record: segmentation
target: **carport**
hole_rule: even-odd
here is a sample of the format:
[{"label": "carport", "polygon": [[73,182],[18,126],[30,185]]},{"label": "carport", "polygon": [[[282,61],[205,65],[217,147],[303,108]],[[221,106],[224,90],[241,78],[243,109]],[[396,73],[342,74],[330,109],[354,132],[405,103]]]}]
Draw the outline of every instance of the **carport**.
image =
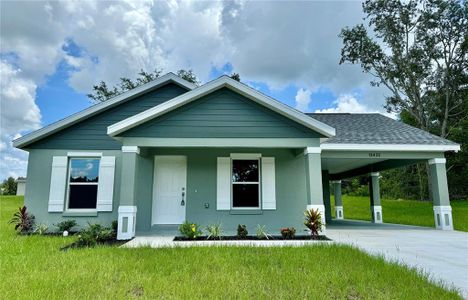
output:
[{"label": "carport", "polygon": [[425,162],[429,164],[430,176],[429,176],[436,228],[443,230],[453,230],[453,223],[449,197],[444,154],[448,151],[460,151],[460,145],[378,114],[309,114],[314,118],[336,128],[336,136],[321,142],[321,160],[323,192],[326,219],[331,221],[330,189],[329,187],[331,182],[335,197],[335,213],[337,219],[343,219],[346,213],[343,209],[341,193],[341,180],[357,176],[369,175],[370,204],[370,213],[374,223],[383,223],[385,212],[382,211],[379,183],[379,171]]}]

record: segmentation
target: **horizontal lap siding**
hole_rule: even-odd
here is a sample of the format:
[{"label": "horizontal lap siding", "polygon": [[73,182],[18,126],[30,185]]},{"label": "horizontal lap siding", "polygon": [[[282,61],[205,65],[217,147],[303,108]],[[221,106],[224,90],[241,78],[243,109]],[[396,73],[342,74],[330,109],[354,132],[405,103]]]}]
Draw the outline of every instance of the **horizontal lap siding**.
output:
[{"label": "horizontal lap siding", "polygon": [[175,84],[168,84],[156,90],[134,99],[108,110],[63,130],[33,144],[27,148],[34,149],[121,149],[121,143],[111,138],[107,134],[107,127],[115,123],[153,107],[182,94],[187,90]]},{"label": "horizontal lap siding", "polygon": [[273,138],[302,138],[319,137],[319,135],[307,128],[292,121],[287,118],[260,105],[226,88],[223,88],[176,110],[121,134],[125,137],[149,137],[172,138],[241,138],[245,137],[250,138],[256,137]]}]

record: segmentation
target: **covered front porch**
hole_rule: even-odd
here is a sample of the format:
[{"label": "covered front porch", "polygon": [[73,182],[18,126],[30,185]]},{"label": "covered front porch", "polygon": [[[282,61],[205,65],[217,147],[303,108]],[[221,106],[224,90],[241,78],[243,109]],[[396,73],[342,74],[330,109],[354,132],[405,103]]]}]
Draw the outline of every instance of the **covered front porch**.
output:
[{"label": "covered front porch", "polygon": [[[253,235],[257,225],[264,225],[273,233],[278,234],[282,227],[293,227],[303,230],[303,213],[307,207],[320,208],[325,222],[321,173],[320,149],[315,140],[303,140],[303,145],[293,139],[286,143],[250,140],[242,142],[243,146],[232,146],[235,144],[225,144],[211,147],[189,144],[194,139],[182,141],[184,145],[179,144],[171,146],[133,145],[122,146],[122,167],[118,228],[118,239],[129,239],[138,234],[151,234],[166,226],[174,225],[173,229],[186,220],[203,226],[221,223],[227,232],[235,232],[238,224],[245,224]],[[257,186],[257,201],[253,205],[244,203],[239,207],[235,202],[236,177],[234,163],[239,160],[254,162],[258,178],[249,180],[241,180],[240,185]],[[252,194],[243,194],[246,199]],[[166,199],[161,201],[161,194]]]}]

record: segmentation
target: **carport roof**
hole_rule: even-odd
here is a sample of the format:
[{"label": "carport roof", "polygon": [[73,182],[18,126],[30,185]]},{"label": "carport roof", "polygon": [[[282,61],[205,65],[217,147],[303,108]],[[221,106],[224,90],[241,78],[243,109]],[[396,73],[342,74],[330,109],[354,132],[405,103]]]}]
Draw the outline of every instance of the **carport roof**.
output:
[{"label": "carport roof", "polygon": [[344,113],[308,113],[307,115],[336,129],[336,135],[328,139],[324,144],[390,144],[394,145],[398,144],[403,145],[439,145],[454,146],[452,150],[459,150],[459,145],[453,142],[434,135],[427,132],[395,120],[377,113],[356,114]]}]

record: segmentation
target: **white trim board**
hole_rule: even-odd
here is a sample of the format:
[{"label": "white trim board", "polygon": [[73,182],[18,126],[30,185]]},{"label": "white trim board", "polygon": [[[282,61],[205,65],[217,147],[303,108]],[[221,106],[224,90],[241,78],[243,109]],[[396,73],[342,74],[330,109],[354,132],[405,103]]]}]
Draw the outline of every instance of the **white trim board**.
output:
[{"label": "white trim board", "polygon": [[137,87],[131,90],[114,97],[104,102],[99,103],[54,123],[28,134],[13,141],[13,146],[17,148],[22,148],[34,142],[52,134],[64,128],[68,127],[105,110],[113,107],[121,103],[142,95],[150,90],[155,89],[171,81],[190,90],[194,89],[196,86],[189,82],[172,73],[168,73],[146,84]]},{"label": "white trim board", "polygon": [[350,151],[348,150],[357,151],[410,151],[431,152],[460,151],[460,145],[434,145],[412,144],[339,144],[325,143],[320,146],[321,150],[342,151]]},{"label": "white trim board", "polygon": [[263,94],[258,91],[227,76],[223,76],[195,89],[147,110],[109,126],[107,132],[110,136],[114,136],[176,109],[224,87],[228,88],[296,122],[325,136],[330,137],[335,135],[335,129],[332,127],[310,117],[305,114],[286,105]]}]

